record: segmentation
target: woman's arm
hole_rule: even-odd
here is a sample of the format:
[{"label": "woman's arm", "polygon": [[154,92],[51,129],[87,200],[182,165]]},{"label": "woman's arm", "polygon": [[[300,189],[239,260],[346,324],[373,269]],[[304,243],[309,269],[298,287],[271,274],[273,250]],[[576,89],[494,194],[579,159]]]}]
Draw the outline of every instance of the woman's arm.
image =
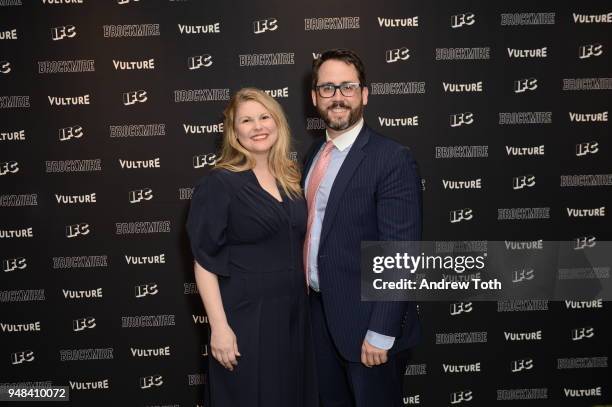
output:
[{"label": "woman's arm", "polygon": [[206,270],[198,263],[194,260],[194,269],[196,284],[206,311],[211,331],[211,353],[214,358],[225,367],[231,371],[238,364],[236,357],[240,355],[235,334],[228,324],[221,297],[217,275]]}]

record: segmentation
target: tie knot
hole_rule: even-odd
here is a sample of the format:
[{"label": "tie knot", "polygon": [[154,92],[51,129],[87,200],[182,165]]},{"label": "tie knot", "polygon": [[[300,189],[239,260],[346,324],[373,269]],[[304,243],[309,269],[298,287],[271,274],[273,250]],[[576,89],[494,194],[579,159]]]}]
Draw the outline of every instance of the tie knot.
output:
[{"label": "tie knot", "polygon": [[335,146],[332,140],[328,140],[325,145],[323,150],[323,154],[328,154],[334,147]]}]

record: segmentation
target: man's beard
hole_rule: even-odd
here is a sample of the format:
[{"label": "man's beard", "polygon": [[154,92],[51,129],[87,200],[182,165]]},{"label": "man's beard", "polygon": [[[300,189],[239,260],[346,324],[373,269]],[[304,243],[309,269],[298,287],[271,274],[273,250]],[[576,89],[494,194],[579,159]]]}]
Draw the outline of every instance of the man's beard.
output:
[{"label": "man's beard", "polygon": [[[330,129],[337,131],[341,131],[346,129],[350,127],[358,121],[362,117],[363,106],[360,104],[353,109],[348,105],[341,101],[335,101],[331,105],[324,109],[317,107],[319,113],[323,120]],[[346,119],[342,119],[332,120],[330,110],[337,107],[349,108],[349,113]]]}]

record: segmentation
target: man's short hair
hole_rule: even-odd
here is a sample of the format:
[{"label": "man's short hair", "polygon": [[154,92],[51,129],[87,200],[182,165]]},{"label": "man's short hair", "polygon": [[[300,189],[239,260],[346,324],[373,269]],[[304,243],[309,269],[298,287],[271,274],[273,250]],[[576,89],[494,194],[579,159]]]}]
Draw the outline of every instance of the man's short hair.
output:
[{"label": "man's short hair", "polygon": [[360,57],[352,50],[341,48],[337,48],[324,51],[319,58],[313,60],[312,69],[312,88],[315,89],[318,81],[318,72],[321,65],[328,60],[339,60],[354,66],[358,73],[359,83],[366,87],[365,79],[366,81],[364,65]]}]

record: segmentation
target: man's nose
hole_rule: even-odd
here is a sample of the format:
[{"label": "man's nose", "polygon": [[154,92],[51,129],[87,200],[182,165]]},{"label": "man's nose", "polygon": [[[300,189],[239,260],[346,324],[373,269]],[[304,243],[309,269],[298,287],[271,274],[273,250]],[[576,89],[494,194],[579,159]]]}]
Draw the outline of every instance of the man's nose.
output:
[{"label": "man's nose", "polygon": [[332,101],[343,100],[345,99],[345,96],[341,94],[340,88],[336,88],[334,96],[332,97]]}]

